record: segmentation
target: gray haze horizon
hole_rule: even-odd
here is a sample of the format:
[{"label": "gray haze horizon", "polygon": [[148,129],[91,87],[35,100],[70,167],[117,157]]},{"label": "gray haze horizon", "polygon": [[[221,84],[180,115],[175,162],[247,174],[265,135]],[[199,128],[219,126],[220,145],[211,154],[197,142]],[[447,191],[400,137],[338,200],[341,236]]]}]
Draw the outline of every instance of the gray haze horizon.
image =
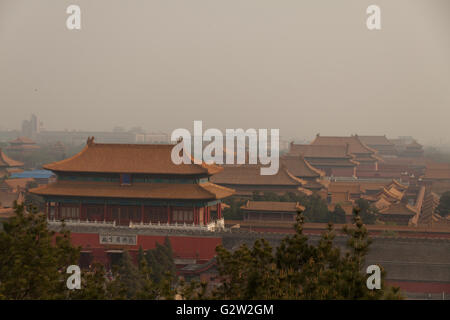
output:
[{"label": "gray haze horizon", "polygon": [[[391,138],[411,135],[426,144],[450,144],[450,0],[328,0],[286,1],[264,0],[151,0],[147,1],[129,0],[60,0],[0,0],[0,129],[20,129],[22,120],[36,114],[48,130],[72,130],[111,131],[116,125],[128,128],[139,126],[149,132],[163,131],[168,133],[177,128],[193,129],[193,120],[203,120],[203,128],[279,128],[281,136],[290,139],[312,139],[318,132],[322,135],[386,135]],[[381,7],[382,31],[369,31],[366,27],[366,7],[374,3]],[[81,6],[81,30],[71,31],[66,28],[66,9],[71,3]]]}]

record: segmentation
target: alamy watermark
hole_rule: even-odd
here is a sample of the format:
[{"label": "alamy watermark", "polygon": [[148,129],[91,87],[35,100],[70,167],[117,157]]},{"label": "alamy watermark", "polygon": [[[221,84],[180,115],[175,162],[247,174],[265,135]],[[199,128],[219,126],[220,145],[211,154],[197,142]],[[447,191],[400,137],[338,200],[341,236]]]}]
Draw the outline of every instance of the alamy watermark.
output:
[{"label": "alamy watermark", "polygon": [[379,266],[377,265],[369,265],[366,270],[366,273],[371,275],[367,278],[366,284],[367,288],[370,290],[378,289],[377,290],[381,289],[381,270]]},{"label": "alamy watermark", "polygon": [[81,270],[79,266],[75,265],[71,265],[67,268],[66,273],[71,274],[68,278],[66,282],[66,285],[69,290],[81,289]]},{"label": "alamy watermark", "polygon": [[[381,10],[378,5],[372,4],[366,8],[366,13],[368,16],[366,20],[366,25],[369,30],[381,30]],[[69,15],[66,20],[66,26],[68,30],[81,30],[81,10],[80,6],[72,4],[67,7],[66,12]]]},{"label": "alamy watermark", "polygon": [[[263,165],[260,170],[260,175],[275,175],[279,169],[279,129],[270,129],[270,144],[268,139],[269,129],[248,129],[244,131],[243,129],[226,129],[225,137],[220,129],[211,128],[203,132],[203,126],[202,121],[194,121],[194,131],[193,136],[189,130],[182,128],[174,130],[171,135],[171,141],[177,143],[172,150],[171,157],[173,163],[178,165],[195,163],[196,164],[208,163],[223,164],[259,164]],[[205,142],[210,143],[204,147]]]}]

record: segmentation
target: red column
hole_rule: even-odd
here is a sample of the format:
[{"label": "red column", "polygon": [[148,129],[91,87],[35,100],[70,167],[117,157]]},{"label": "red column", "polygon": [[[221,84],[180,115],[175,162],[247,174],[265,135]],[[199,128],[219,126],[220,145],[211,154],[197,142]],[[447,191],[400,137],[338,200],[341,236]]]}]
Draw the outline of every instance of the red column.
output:
[{"label": "red column", "polygon": [[194,208],[196,223],[198,225],[200,224],[199,209],[200,208],[195,207]]},{"label": "red column", "polygon": [[106,221],[107,211],[107,206],[105,201],[104,205],[103,220]]},{"label": "red column", "polygon": [[81,221],[82,217],[82,203],[80,203],[79,206],[79,218]]},{"label": "red column", "polygon": [[56,203],[56,208],[58,220],[61,220],[61,214],[60,207],[60,203],[58,203],[60,202]]},{"label": "red column", "polygon": [[86,220],[85,207],[85,205],[81,204],[80,207],[81,207],[80,216],[80,220]]},{"label": "red column", "polygon": [[217,219],[220,219],[220,205],[218,202],[216,205]]},{"label": "red column", "polygon": [[171,221],[171,216],[170,218],[171,213],[170,206],[167,207],[168,222],[170,225]]},{"label": "red column", "polygon": [[144,206],[142,203],[141,208],[141,223],[143,223],[144,217]]}]

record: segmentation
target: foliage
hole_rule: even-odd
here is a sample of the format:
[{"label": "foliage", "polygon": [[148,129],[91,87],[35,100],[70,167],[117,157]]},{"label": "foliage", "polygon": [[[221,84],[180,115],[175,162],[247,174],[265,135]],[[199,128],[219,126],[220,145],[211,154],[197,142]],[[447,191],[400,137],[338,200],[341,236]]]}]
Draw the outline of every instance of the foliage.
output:
[{"label": "foliage", "polygon": [[332,223],[318,241],[308,238],[303,232],[305,216],[299,211],[295,227],[295,233],[284,238],[278,247],[274,248],[264,239],[257,240],[252,247],[244,245],[233,251],[229,251],[222,246],[217,247],[217,267],[222,282],[215,288],[209,289],[209,283],[194,281],[175,281],[175,267],[171,245],[168,238],[154,249],[144,252],[141,247],[135,258],[126,251],[110,273],[103,265],[94,262],[88,270],[82,270],[82,290],[66,290],[66,271],[67,265],[76,264],[79,257],[79,250],[71,245],[69,232],[63,229],[57,234],[48,230],[45,216],[33,210],[27,213],[22,206],[16,206],[16,216],[4,225],[5,230],[0,233],[0,298],[9,299],[172,299],[177,296],[186,299],[389,299],[401,299],[398,288],[387,287],[384,283],[385,272],[382,268],[382,290],[368,290],[366,284],[365,261],[371,242],[360,215],[362,210],[355,209],[354,225],[342,230],[347,240],[345,248],[334,244],[335,234]]},{"label": "foliage", "polygon": [[77,263],[79,256],[79,249],[71,246],[70,239],[70,233],[63,228],[58,234],[48,229],[45,215],[36,212],[38,211],[31,208],[26,213],[23,205],[16,205],[15,210],[16,215],[4,224],[4,231],[0,233],[0,296],[6,299],[58,299],[67,298],[66,277],[65,271],[68,266]]},{"label": "foliage", "polygon": [[376,221],[379,213],[377,209],[366,200],[364,199],[358,199],[355,204],[357,209],[359,210],[361,219],[362,219],[363,223],[368,224],[375,224]]},{"label": "foliage", "polygon": [[[334,245],[335,234],[331,223],[316,245],[310,243],[303,233],[304,216],[299,212],[295,229],[296,233],[283,239],[279,247],[274,249],[263,239],[255,241],[253,249],[243,245],[232,253],[221,246],[217,248],[218,269],[224,283],[213,293],[214,298],[225,299],[380,299],[385,298],[394,299],[401,298],[398,288],[386,287],[382,281],[382,290],[369,290],[366,285],[366,276],[363,272],[364,259],[367,254],[371,241],[359,215],[359,210],[355,210],[354,227],[342,229],[348,238],[346,251],[342,253],[340,248]],[[383,279],[385,275],[384,270],[381,275]]]},{"label": "foliage", "polygon": [[171,277],[175,276],[175,270],[176,272],[175,263],[173,257],[173,252],[170,241],[168,237],[166,237],[163,245],[156,243],[156,248],[147,251],[145,255],[146,261],[149,267],[152,271],[152,280],[157,283],[159,283],[165,279],[169,274]]},{"label": "foliage", "polygon": [[228,199],[227,199],[223,202],[230,206],[229,208],[225,208],[223,211],[223,216],[225,220],[243,220],[243,215],[241,211],[241,207],[245,204],[246,200],[238,199],[233,197]]},{"label": "foliage", "polygon": [[346,223],[346,214],[344,210],[340,204],[337,204],[334,209],[331,215],[332,219],[331,218],[331,222],[335,223],[339,223],[342,224]]},{"label": "foliage", "polygon": [[438,207],[436,208],[436,212],[443,217],[445,217],[450,214],[450,191],[445,191],[440,198]]}]

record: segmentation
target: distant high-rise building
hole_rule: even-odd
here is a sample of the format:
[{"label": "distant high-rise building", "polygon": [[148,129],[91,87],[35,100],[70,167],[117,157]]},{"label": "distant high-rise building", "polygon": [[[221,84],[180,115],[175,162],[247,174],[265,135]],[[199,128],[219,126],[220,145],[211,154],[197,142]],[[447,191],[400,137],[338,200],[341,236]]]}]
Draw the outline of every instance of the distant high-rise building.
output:
[{"label": "distant high-rise building", "polygon": [[41,124],[38,120],[37,116],[33,114],[32,114],[30,118],[30,120],[24,120],[22,123],[22,136],[24,136],[31,139],[36,139],[37,134],[39,133],[41,128]]}]

